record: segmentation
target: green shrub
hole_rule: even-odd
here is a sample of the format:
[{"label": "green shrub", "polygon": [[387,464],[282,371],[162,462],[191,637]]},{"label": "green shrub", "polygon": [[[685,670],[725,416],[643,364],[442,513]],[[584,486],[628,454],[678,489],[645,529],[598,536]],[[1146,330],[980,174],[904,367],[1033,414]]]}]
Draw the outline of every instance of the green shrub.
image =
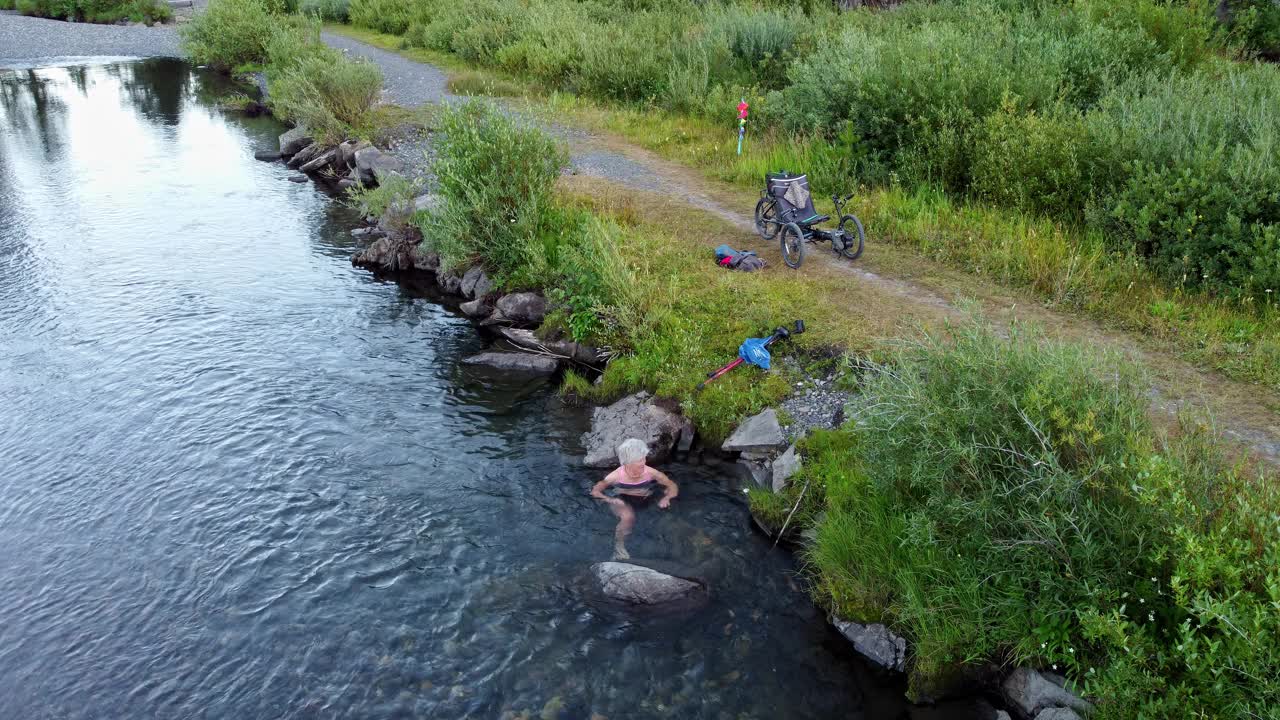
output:
[{"label": "green shrub", "polygon": [[1209,288],[1262,302],[1267,290],[1280,291],[1280,276],[1274,254],[1267,254],[1280,223],[1280,117],[1271,109],[1280,104],[1280,78],[1270,67],[1233,68],[1223,75],[1192,74],[1161,81],[1152,79],[1136,80],[1112,92],[1086,120],[1103,150],[1128,161],[1117,190],[1093,219],[1119,247],[1150,257],[1156,269],[1174,284]]},{"label": "green shrub", "polygon": [[412,3],[406,0],[350,0],[348,11],[350,21],[354,24],[388,34],[402,34],[406,32],[412,19]]},{"label": "green shrub", "polygon": [[481,262],[499,282],[536,284],[550,273],[562,227],[553,211],[552,187],[567,159],[564,151],[540,130],[518,124],[487,103],[474,100],[443,112],[437,137],[438,157],[435,164],[441,208],[428,214],[420,224],[426,243],[439,252],[446,267],[461,267]]},{"label": "green shrub", "polygon": [[1099,717],[1116,718],[1210,715],[1266,717],[1279,710],[1280,617],[1270,605],[1280,599],[1280,579],[1273,567],[1280,554],[1280,495],[1270,483],[1222,462],[1212,438],[1194,431],[1176,440],[1161,439],[1148,424],[1144,383],[1125,365],[1015,330],[1008,341],[981,325],[955,328],[949,338],[934,338],[903,348],[892,365],[865,378],[865,397],[849,441],[809,455],[803,475],[825,491],[825,510],[809,555],[821,599],[842,614],[887,621],[911,637],[917,681],[943,675],[955,664],[992,658],[1060,669],[1100,698]]},{"label": "green shrub", "polygon": [[280,117],[304,125],[319,139],[329,143],[337,142],[362,127],[370,109],[377,101],[381,92],[383,78],[380,69],[371,62],[363,60],[349,60],[339,52],[324,48],[290,64],[279,66],[273,64],[268,74],[273,109]]},{"label": "green shrub", "polygon": [[1081,219],[1083,211],[1095,193],[1104,193],[1115,177],[1104,170],[1106,158],[1097,155],[1081,118],[1070,111],[1063,110],[1046,114],[1022,112],[1012,103],[1007,103],[1001,110],[988,116],[975,136],[972,190],[976,196],[998,204],[1055,216]]},{"label": "green shrub", "polygon": [[298,9],[302,14],[324,21],[347,22],[349,13],[349,0],[302,0]]},{"label": "green shrub", "polygon": [[15,9],[16,0],[0,0],[0,10],[11,10]]},{"label": "green shrub", "polygon": [[22,14],[59,19],[98,23],[112,23],[126,21],[154,23],[170,19],[173,14],[167,4],[156,0],[0,0],[0,9],[16,9]]},{"label": "green shrub", "polygon": [[264,63],[266,59],[267,45],[272,38],[276,21],[261,0],[211,0],[207,8],[179,29],[185,51],[194,63],[207,65],[223,71],[228,71],[243,65]]}]

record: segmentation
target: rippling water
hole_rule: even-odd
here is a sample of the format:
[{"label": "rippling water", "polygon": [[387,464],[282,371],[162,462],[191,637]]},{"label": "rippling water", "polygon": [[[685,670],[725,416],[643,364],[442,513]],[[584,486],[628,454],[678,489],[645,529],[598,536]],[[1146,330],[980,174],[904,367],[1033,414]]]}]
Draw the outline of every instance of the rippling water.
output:
[{"label": "rippling water", "polygon": [[509,711],[547,717],[898,717],[898,690],[877,690],[798,589],[792,560],[750,531],[738,486],[708,467],[669,466],[683,490],[672,512],[642,511],[631,550],[638,557],[678,561],[713,579],[711,604],[675,615],[636,613],[599,603],[585,590],[584,570],[610,552],[612,517],[585,495],[598,474],[575,465],[587,411],[563,406],[545,383],[510,382],[464,370],[456,362],[483,342],[458,314],[350,268],[352,213],[310,185],[288,183],[283,166],[253,161],[252,149],[271,146],[282,128],[272,121],[227,117],[212,107],[220,83],[173,60],[0,70],[0,716],[16,718],[498,717]]}]

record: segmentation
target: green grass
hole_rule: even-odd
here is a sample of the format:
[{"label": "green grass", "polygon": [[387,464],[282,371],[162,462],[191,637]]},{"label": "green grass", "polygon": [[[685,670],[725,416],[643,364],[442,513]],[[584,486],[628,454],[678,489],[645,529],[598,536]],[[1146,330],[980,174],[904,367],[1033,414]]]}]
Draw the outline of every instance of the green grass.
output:
[{"label": "green grass", "polygon": [[[758,187],[765,172],[783,168],[807,170],[819,195],[859,190],[852,209],[865,219],[872,241],[896,243],[930,258],[1006,286],[1030,290],[1055,309],[1084,313],[1106,324],[1147,337],[1159,350],[1166,350],[1199,367],[1220,371],[1229,377],[1280,389],[1280,290],[1244,302],[1166,283],[1134,254],[1114,250],[1101,233],[1083,229],[1079,223],[1056,221],[1039,214],[953,197],[936,189],[893,183],[880,188],[848,183],[850,165],[836,143],[749,125],[745,155],[738,157],[731,113],[720,123],[686,113],[603,102],[564,92],[550,92],[509,74],[477,69],[452,56],[415,47],[398,50],[410,58],[443,66],[474,88],[492,84],[507,88],[502,94],[525,96],[531,110],[553,119],[610,131],[672,160],[703,170],[711,177],[745,189]],[[380,47],[399,49],[403,41],[397,37],[345,26],[332,28]],[[523,81],[524,92],[514,89]]]}]

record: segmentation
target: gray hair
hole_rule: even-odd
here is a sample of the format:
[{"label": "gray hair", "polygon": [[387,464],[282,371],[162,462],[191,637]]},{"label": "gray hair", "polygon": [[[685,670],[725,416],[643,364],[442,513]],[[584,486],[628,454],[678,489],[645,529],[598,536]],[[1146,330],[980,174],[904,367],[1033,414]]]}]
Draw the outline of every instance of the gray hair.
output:
[{"label": "gray hair", "polygon": [[630,438],[621,443],[617,449],[617,456],[620,463],[624,465],[645,460],[649,452],[649,449],[644,441],[634,438]]}]

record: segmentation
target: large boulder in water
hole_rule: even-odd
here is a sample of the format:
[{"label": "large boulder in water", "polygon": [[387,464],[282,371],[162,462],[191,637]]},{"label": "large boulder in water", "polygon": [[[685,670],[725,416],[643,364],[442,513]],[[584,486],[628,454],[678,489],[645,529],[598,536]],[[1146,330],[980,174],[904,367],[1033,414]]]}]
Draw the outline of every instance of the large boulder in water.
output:
[{"label": "large boulder in water", "polygon": [[421,251],[421,237],[413,234],[381,237],[373,242],[369,247],[354,254],[351,259],[353,265],[377,272],[407,272],[414,271],[434,273],[439,269],[439,256],[435,253]]},{"label": "large boulder in water", "polygon": [[685,432],[692,435],[693,429],[689,420],[673,410],[656,403],[648,393],[640,392],[622,399],[612,405],[594,409],[591,430],[583,435],[582,442],[587,451],[583,462],[590,467],[617,467],[616,449],[627,438],[639,438],[649,446],[648,463],[656,463],[668,458],[673,447]]},{"label": "large boulder in water", "polygon": [[699,582],[666,574],[650,568],[629,563],[611,561],[594,564],[591,569],[604,594],[611,599],[638,605],[653,605],[673,602],[693,598],[705,591],[705,586]]}]

